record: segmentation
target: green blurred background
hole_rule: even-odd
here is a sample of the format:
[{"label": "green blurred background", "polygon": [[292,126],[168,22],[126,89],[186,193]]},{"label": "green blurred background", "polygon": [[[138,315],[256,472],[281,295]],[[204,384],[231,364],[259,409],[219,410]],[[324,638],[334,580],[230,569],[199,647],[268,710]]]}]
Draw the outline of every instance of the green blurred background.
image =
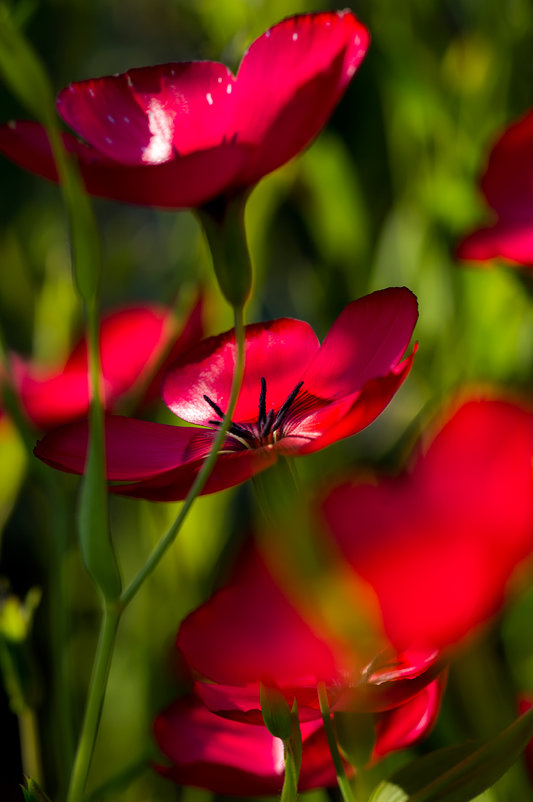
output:
[{"label": "green blurred background", "polygon": [[[306,153],[259,184],[248,203],[247,223],[257,278],[248,321],[291,315],[309,321],[322,337],[347,302],[373,289],[406,284],[419,296],[418,352],[413,372],[384,415],[361,435],[298,462],[298,471],[309,485],[366,464],[395,468],[426,418],[447,395],[466,384],[491,383],[529,394],[532,382],[533,318],[529,282],[517,271],[495,264],[489,269],[458,266],[453,255],[456,240],[482,217],[484,208],[475,184],[490,145],[503,125],[533,105],[533,7],[529,0],[401,0],[360,0],[351,7],[372,33],[372,46],[328,127]],[[180,691],[173,642],[180,619],[220,584],[248,527],[250,500],[246,487],[199,500],[175,546],[127,612],[122,624],[90,784],[93,789],[131,767],[133,780],[127,788],[118,783],[110,798],[122,802],[166,802],[182,796],[204,799],[203,792],[182,792],[142,767],[155,753],[149,741],[152,717]],[[270,25],[291,13],[337,7],[328,3],[245,0],[17,0],[9,8],[46,65],[57,90],[73,80],[124,71],[130,67],[185,59],[217,59],[235,68],[246,46]],[[9,347],[44,364],[62,360],[81,328],[81,310],[72,287],[62,200],[58,189],[1,159],[0,164],[0,321]],[[212,277],[208,251],[191,212],[168,213],[95,200],[104,256],[102,309],[140,299],[172,304],[178,295],[185,303],[199,279],[207,290],[206,329],[212,335],[232,324]],[[41,725],[47,786],[53,794],[63,773],[54,738],[48,600],[54,584],[54,502],[25,471],[23,450],[14,435],[6,439],[0,462],[1,590],[23,597],[31,587],[41,587],[44,595],[33,626],[31,686]],[[533,598],[526,595],[513,606],[483,653],[467,654],[451,680],[446,708],[430,744],[433,748],[457,736],[486,734],[510,718],[516,689],[533,690]],[[77,480],[61,476],[58,481],[70,499],[66,519],[71,545],[64,573],[73,602],[69,652],[77,722],[80,718],[98,621],[96,597],[75,550],[72,516]],[[112,527],[124,574],[130,577],[176,512],[176,507],[112,498]],[[12,749],[1,757],[0,799],[20,799],[17,724],[3,696],[2,729],[9,733]],[[1,121],[27,116],[4,86],[0,86]],[[485,794],[484,800],[519,799],[503,785],[497,795]],[[472,693],[481,675],[487,684],[477,701]],[[172,420],[162,405],[157,411],[160,420]],[[494,704],[489,711],[483,708],[488,692]]]}]

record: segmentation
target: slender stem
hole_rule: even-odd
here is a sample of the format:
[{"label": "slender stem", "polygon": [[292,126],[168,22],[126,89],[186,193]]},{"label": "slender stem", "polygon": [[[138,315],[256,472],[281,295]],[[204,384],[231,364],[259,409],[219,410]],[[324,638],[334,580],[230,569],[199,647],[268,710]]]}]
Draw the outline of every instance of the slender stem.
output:
[{"label": "slender stem", "polygon": [[89,689],[86,708],[70,782],[67,798],[67,802],[82,802],[84,795],[84,791],[93,751],[104,699],[118,624],[122,610],[121,605],[109,604],[105,607],[95,659]]},{"label": "slender stem", "polygon": [[333,726],[326,687],[324,683],[320,682],[317,687],[321,713],[327,740],[337,777],[338,785],[344,802],[355,802],[355,800],[353,792],[345,772],[344,766],[340,755]]},{"label": "slender stem", "polygon": [[30,777],[38,783],[42,782],[42,766],[40,750],[40,742],[36,715],[33,709],[27,707],[18,714],[19,734],[21,746],[21,752],[22,766],[25,776]]},{"label": "slender stem", "polygon": [[241,386],[244,370],[245,350],[244,316],[242,307],[234,307],[234,313],[236,344],[236,358],[229,402],[223,422],[219,429],[210,452],[203,465],[196,477],[176,519],[154,549],[146,562],[123,592],[120,599],[122,606],[126,607],[132,600],[146,579],[152,572],[175,539],[194,501],[204,487],[214,467],[221,446],[229,428]]}]

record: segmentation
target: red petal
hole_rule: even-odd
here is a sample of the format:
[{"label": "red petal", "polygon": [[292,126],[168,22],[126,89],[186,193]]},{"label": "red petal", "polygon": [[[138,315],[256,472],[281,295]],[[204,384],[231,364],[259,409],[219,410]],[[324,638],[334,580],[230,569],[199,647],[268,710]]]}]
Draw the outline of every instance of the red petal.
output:
[{"label": "red petal", "polygon": [[377,738],[374,753],[374,758],[379,758],[391,752],[406,748],[414,744],[427,735],[435,724],[439,712],[441,700],[445,685],[445,678],[440,678],[428,685],[416,695],[413,699],[394,709],[381,714],[376,720],[376,732]]},{"label": "red petal", "polygon": [[[106,421],[106,444],[107,478],[112,481],[132,483],[111,487],[112,492],[152,500],[171,501],[183,499],[187,494],[212,445],[216,431],[167,425],[118,416],[107,416]],[[51,430],[37,445],[34,454],[52,467],[68,472],[79,474],[84,473],[88,435],[87,421],[82,421]],[[202,494],[214,492],[239,484],[272,464],[276,458],[272,451],[247,451],[221,454]]]},{"label": "red petal", "polygon": [[[307,442],[299,441],[297,451],[300,455],[312,453],[344,438],[354,435],[372,422],[388,404],[409,373],[414,358],[413,354],[387,375],[367,383],[360,392],[334,403],[325,406],[298,424],[294,432],[300,437],[308,436]],[[281,440],[279,451],[285,447],[285,440]]]},{"label": "red petal", "polygon": [[369,43],[369,34],[349,10],[339,12],[299,15],[285,20],[269,30],[253,43],[243,59],[236,80],[236,123],[239,139],[255,147],[240,181],[244,185],[250,185],[294,156],[312,140],[326,123],[364,56]]},{"label": "red petal", "polygon": [[59,94],[57,104],[61,116],[76,132],[100,152],[121,165],[158,165],[192,153],[219,147],[224,141],[229,142],[235,132],[232,128],[233,88],[234,78],[225,66],[215,62],[202,61],[169,64],[131,70],[127,73],[72,84]]},{"label": "red petal", "polygon": [[[113,162],[94,148],[79,141],[65,133],[63,139],[66,148],[75,155],[87,190],[91,194],[126,202],[166,208],[182,208],[200,206],[226,189],[240,170],[247,153],[247,147],[236,143],[221,144],[215,148],[197,152],[157,165],[152,164],[127,166]],[[22,167],[50,180],[57,181],[57,174],[45,130],[38,123],[18,122],[13,126],[0,126],[0,151]]]},{"label": "red petal", "polygon": [[[153,477],[202,458],[208,453],[215,433],[211,430],[202,430],[156,423],[118,416],[106,416],[106,443],[107,479],[114,481],[136,481]],[[53,430],[37,443],[35,455],[52,466],[70,472],[80,474],[84,472],[88,435],[88,423],[84,421],[66,425]]]},{"label": "red petal", "polygon": [[[106,408],[111,409],[119,398],[142,383],[144,376],[152,372],[162,350],[173,333],[173,319],[169,309],[157,306],[127,307],[111,313],[102,319],[100,338],[104,397]],[[43,371],[14,357],[13,362],[15,382],[26,412],[32,421],[40,428],[46,429],[75,419],[87,413],[89,398],[87,366],[86,341],[85,337],[73,350],[62,370]],[[179,337],[174,348],[180,345]]]},{"label": "red petal", "polygon": [[[193,699],[182,699],[175,703],[155,719],[154,731],[159,747],[175,765],[159,768],[160,772],[178,783],[206,788],[216,793],[242,795],[263,795],[280,793],[283,784],[284,766],[282,741],[271,736],[265,727],[235,722],[217,716]],[[336,782],[334,769],[324,733],[319,722],[302,723],[303,754],[299,790],[332,785]]]},{"label": "red petal", "polygon": [[[208,708],[219,715],[246,723],[263,724],[260,700],[260,685],[233,685],[205,682],[195,682],[194,690],[196,694]],[[301,722],[315,720],[321,716],[316,685],[302,685],[294,687],[281,689],[291,708],[295,698],[298,703],[298,717]]]},{"label": "red petal", "polygon": [[[267,409],[271,407],[278,409],[301,378],[304,370],[318,350],[319,344],[315,334],[307,323],[290,319],[281,319],[264,323],[246,326],[246,360],[244,377],[238,403],[233,417],[235,421],[257,421],[261,377],[265,377],[267,384]],[[203,398],[204,393],[225,412],[228,404],[235,361],[235,346],[234,329],[221,335],[207,339],[171,368],[163,385],[163,399],[172,411],[181,418],[190,422],[206,425],[209,421],[217,418],[216,414]]]},{"label": "red petal", "polygon": [[389,288],[366,296],[349,304],[339,316],[331,328],[315,358],[303,376],[305,389],[312,394],[329,399],[340,398],[358,391],[370,380],[387,375],[397,366],[409,343],[418,316],[416,298],[407,288]]},{"label": "red petal", "polygon": [[483,261],[494,259],[504,259],[520,265],[533,266],[533,226],[530,221],[522,221],[502,219],[489,227],[481,228],[467,236],[459,245],[457,249],[457,257],[464,260]]},{"label": "red petal", "polygon": [[486,171],[481,181],[481,187],[490,206],[501,216],[518,222],[530,219],[533,212],[533,110],[508,127],[493,147]]},{"label": "red petal", "polygon": [[379,599],[386,631],[397,648],[417,644],[436,649],[451,645],[465,637],[498,609],[502,602],[506,584],[516,564],[532,550],[533,502],[531,467],[533,448],[533,418],[529,412],[507,402],[473,401],[462,406],[448,422],[410,474],[374,485],[356,484],[339,487],[331,493],[325,504],[326,518],[347,559],[358,573],[374,588]]},{"label": "red petal", "polygon": [[272,678],[281,686],[291,686],[302,682],[316,684],[319,679],[329,679],[336,676],[336,660],[331,647],[318,637],[282,593],[255,552],[250,552],[236,569],[231,583],[217,593],[183,622],[178,635],[178,646],[190,667],[204,676],[215,681],[235,685],[253,683]]}]

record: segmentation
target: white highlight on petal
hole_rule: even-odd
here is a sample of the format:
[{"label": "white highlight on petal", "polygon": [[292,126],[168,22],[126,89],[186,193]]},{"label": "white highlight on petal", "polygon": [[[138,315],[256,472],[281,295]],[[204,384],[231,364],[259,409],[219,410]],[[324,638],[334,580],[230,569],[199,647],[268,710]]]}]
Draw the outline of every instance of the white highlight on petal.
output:
[{"label": "white highlight on petal", "polygon": [[167,112],[161,102],[156,98],[151,98],[147,113],[151,138],[148,146],[144,149],[142,157],[143,162],[151,164],[159,164],[167,161],[172,158],[173,152],[172,144],[174,128],[174,120],[172,115]]},{"label": "white highlight on petal", "polygon": [[275,773],[280,776],[284,774],[285,769],[284,748],[282,739],[275,737],[273,739],[272,754],[273,752],[274,769]]},{"label": "white highlight on petal", "polygon": [[231,94],[232,90],[232,84],[228,84],[226,88],[226,90],[227,94]]},{"label": "white highlight on petal", "polygon": [[93,88],[91,86],[89,89],[89,95],[94,98],[95,96],[95,92]]},{"label": "white highlight on petal", "polygon": [[269,28],[265,33],[265,37],[268,38],[270,38],[271,34],[271,30]]},{"label": "white highlight on petal", "polygon": [[213,105],[213,99],[211,93],[207,93],[206,95],[206,99],[209,105]]},{"label": "white highlight on petal", "polygon": [[130,121],[129,117],[125,116],[124,115],[123,120],[126,123],[130,123]]},{"label": "white highlight on petal", "polygon": [[220,75],[217,80],[217,83],[220,84],[222,83],[222,78]]},{"label": "white highlight on petal", "polygon": [[128,76],[127,74],[126,79],[127,83],[130,88],[134,87],[133,86],[133,82],[129,74]]},{"label": "white highlight on petal", "polygon": [[361,44],[361,39],[359,35],[356,35],[354,38],[354,44],[357,46]]},{"label": "white highlight on petal", "polygon": [[113,140],[111,138],[107,137],[106,136],[105,140],[108,144],[112,144]]},{"label": "white highlight on petal", "polygon": [[107,115],[108,122],[115,123],[115,118],[111,115]]},{"label": "white highlight on petal", "polygon": [[347,74],[350,78],[351,77],[355,74],[356,70],[356,66],[352,64],[347,69]]},{"label": "white highlight on petal", "polygon": [[292,38],[293,41],[297,41],[298,39],[298,33],[294,32],[296,33],[293,33]]}]

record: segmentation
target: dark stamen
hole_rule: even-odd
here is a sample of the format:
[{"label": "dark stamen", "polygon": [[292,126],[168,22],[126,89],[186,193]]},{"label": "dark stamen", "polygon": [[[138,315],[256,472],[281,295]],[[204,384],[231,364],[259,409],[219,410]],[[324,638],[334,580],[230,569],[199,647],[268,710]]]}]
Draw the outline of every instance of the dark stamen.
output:
[{"label": "dark stamen", "polygon": [[300,381],[289,395],[279,410],[271,429],[274,433],[282,424],[284,418],[297,396],[304,382]]},{"label": "dark stamen", "polygon": [[265,419],[263,426],[260,430],[260,437],[262,438],[267,436],[271,431],[272,424],[274,420],[275,413],[274,409],[270,409]]},{"label": "dark stamen", "polygon": [[206,395],[204,393],[203,397],[204,399],[221,419],[225,418],[224,417],[224,414],[218,405],[213,401]]},{"label": "dark stamen", "polygon": [[263,427],[266,420],[266,381],[264,377],[261,377],[261,388],[259,401],[259,405],[258,428],[260,429]]},{"label": "dark stamen", "polygon": [[[233,434],[252,443],[255,439],[253,434],[247,429],[239,424],[231,422],[228,430],[228,434]],[[222,425],[222,421],[218,420],[212,420],[208,421],[209,424],[217,427]]]}]

